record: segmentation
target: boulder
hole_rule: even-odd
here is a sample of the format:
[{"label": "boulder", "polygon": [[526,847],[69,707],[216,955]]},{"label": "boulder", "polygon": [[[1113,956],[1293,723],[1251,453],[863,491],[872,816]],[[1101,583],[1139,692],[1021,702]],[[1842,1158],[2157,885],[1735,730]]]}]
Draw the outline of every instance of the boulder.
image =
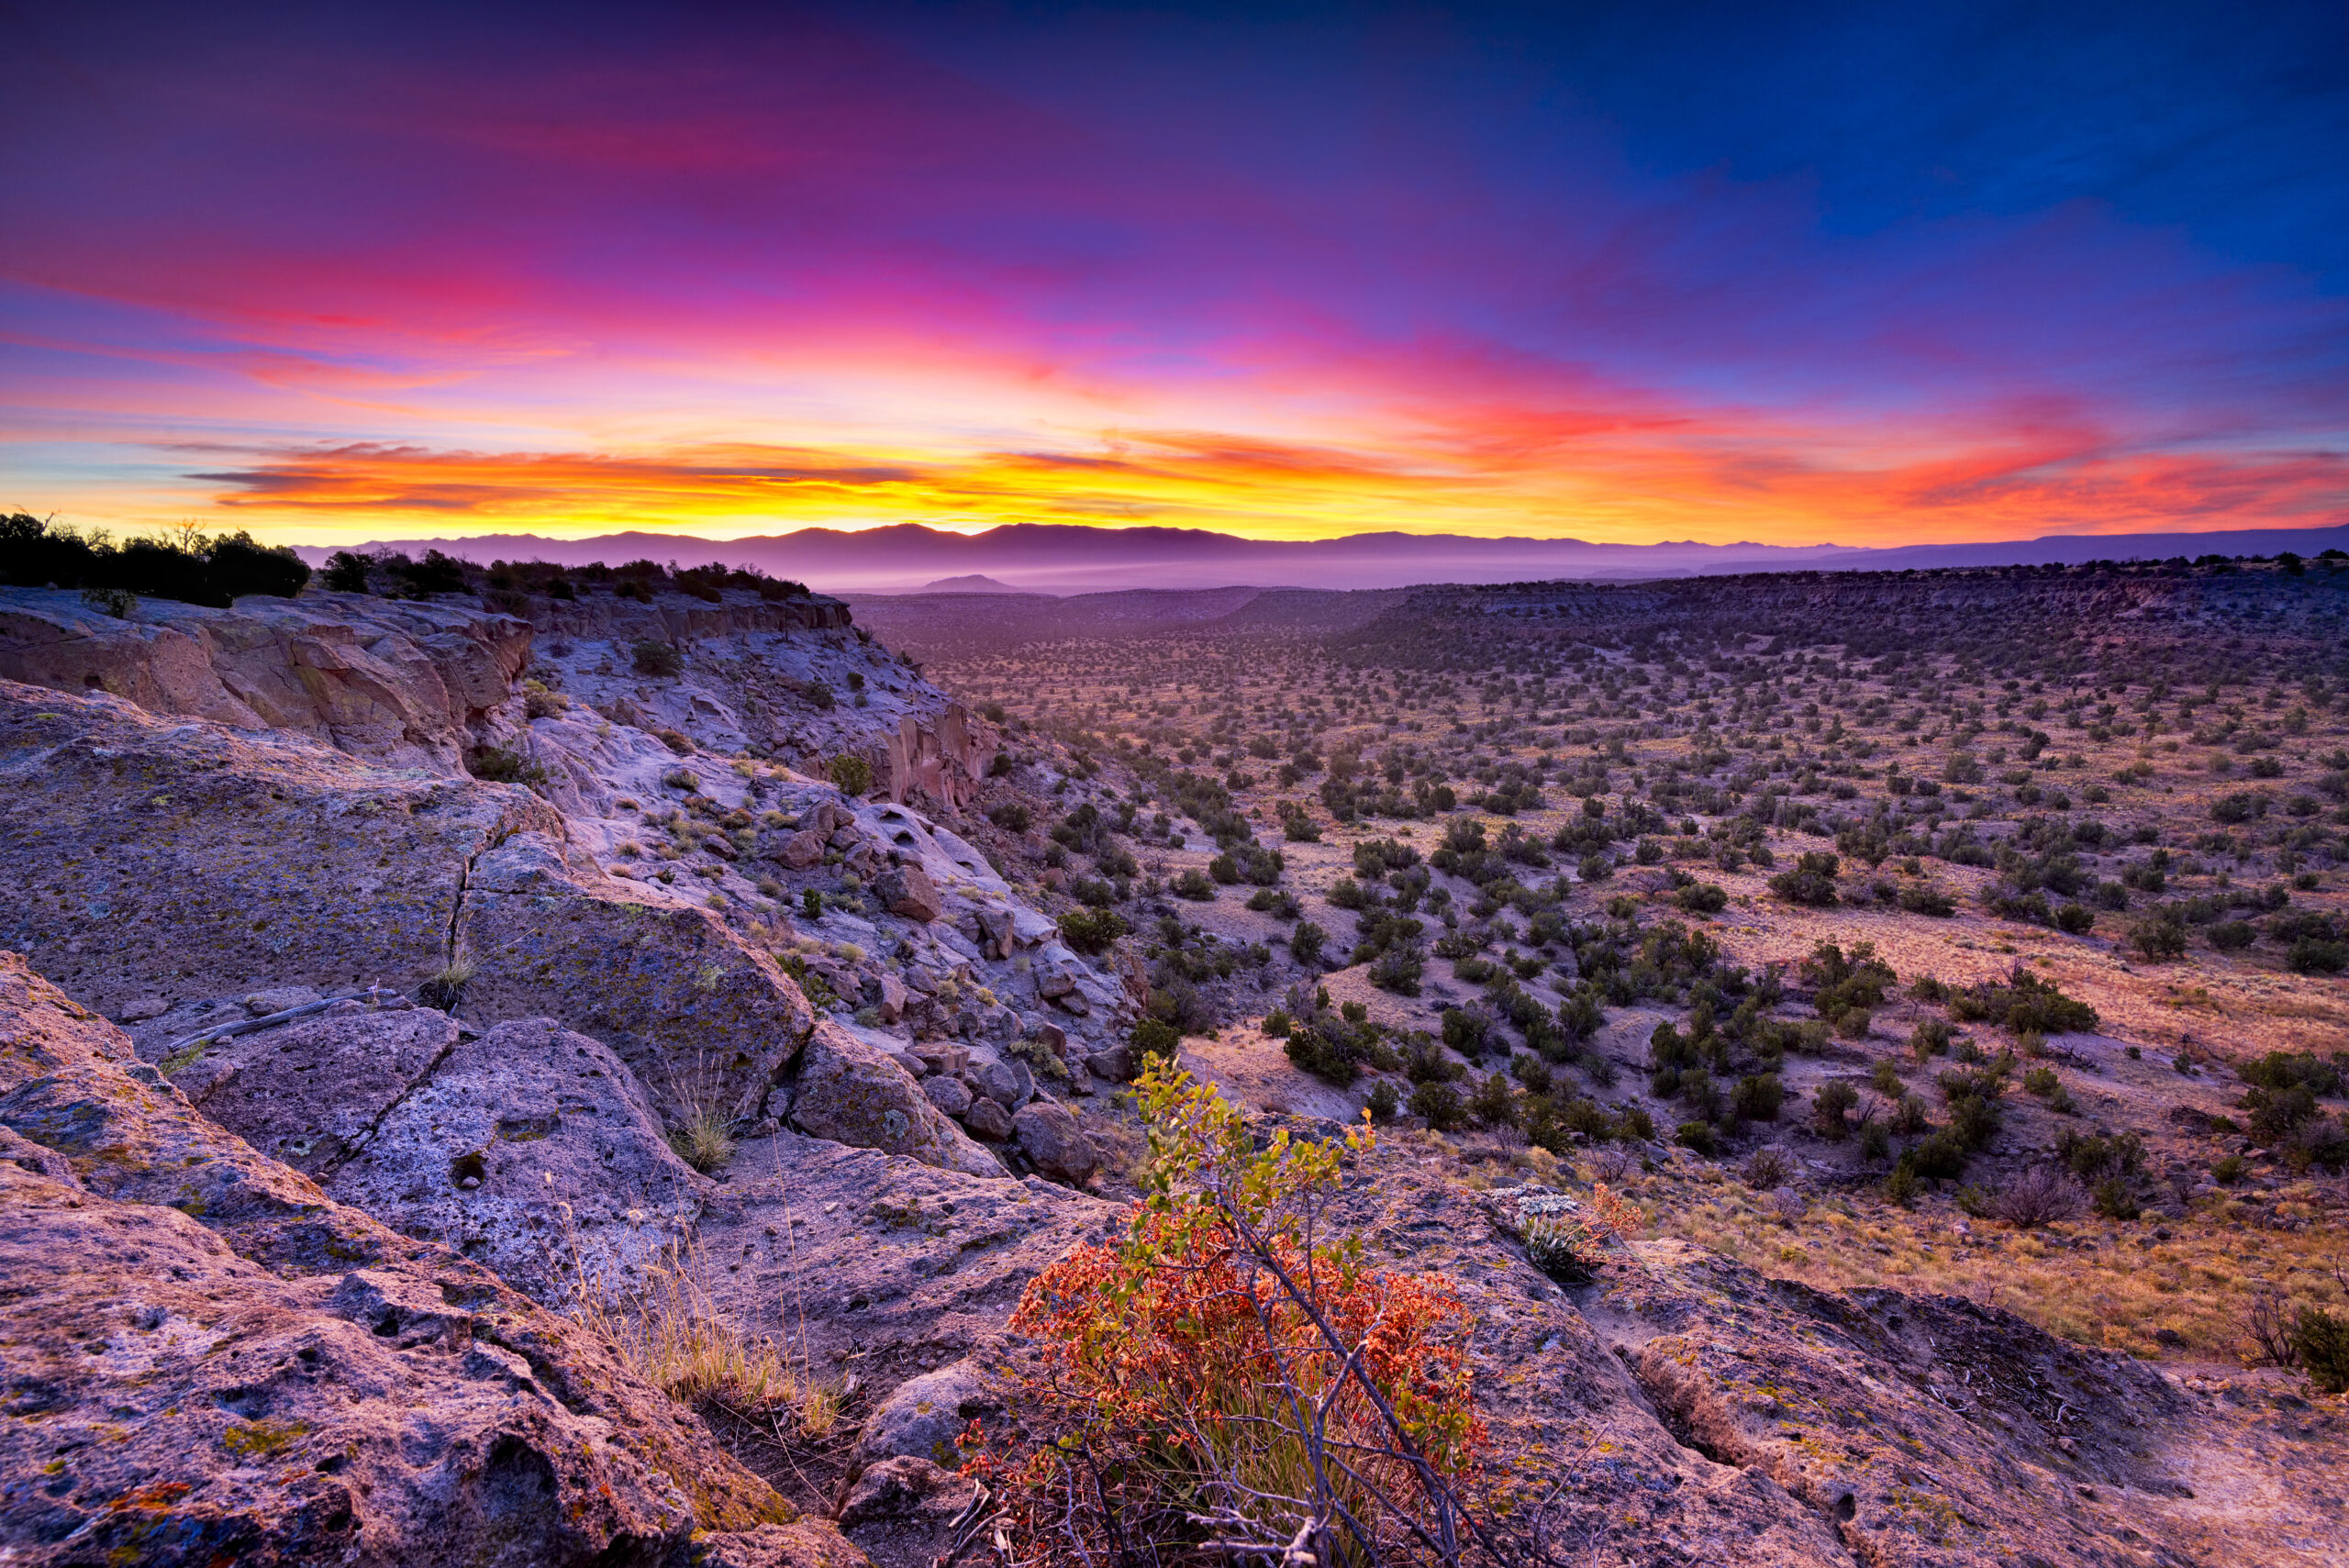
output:
[{"label": "boulder", "polygon": [[1085,1135],[1074,1115],[1063,1106],[1040,1099],[1020,1108],[1013,1118],[1018,1145],[1021,1152],[1041,1173],[1073,1185],[1083,1185],[1099,1167],[1100,1154],[1091,1140]]},{"label": "boulder", "polygon": [[804,870],[815,865],[822,860],[827,847],[825,834],[811,830],[799,830],[785,838],[774,857],[792,870]]},{"label": "boulder", "polygon": [[1085,1071],[1108,1083],[1130,1083],[1138,1074],[1137,1054],[1129,1044],[1115,1043],[1092,1051],[1085,1058]]},{"label": "boulder", "polygon": [[873,880],[872,892],[886,909],[904,917],[925,923],[936,920],[943,910],[942,899],[927,873],[918,865],[908,864],[889,869]]},{"label": "boulder", "polygon": [[900,1385],[869,1415],[859,1437],[858,1453],[869,1463],[904,1455],[948,1465],[958,1463],[955,1443],[971,1420],[1000,1414],[1003,1407],[975,1365],[965,1360],[915,1377]]},{"label": "boulder", "polygon": [[951,1118],[962,1118],[969,1109],[973,1100],[971,1089],[958,1077],[941,1073],[925,1077],[921,1083],[922,1091],[940,1110]]},{"label": "boulder", "polygon": [[912,1077],[892,1059],[828,1019],[818,1022],[800,1059],[797,1084],[789,1109],[791,1123],[810,1135],[904,1155],[929,1163],[977,1175],[1000,1175],[1001,1165],[973,1143],[941,1112]]},{"label": "boulder", "polygon": [[924,1457],[898,1453],[866,1466],[852,1484],[838,1521],[846,1528],[926,1517],[949,1521],[971,1501],[976,1484]]},{"label": "boulder", "polygon": [[1017,1109],[1033,1097],[1035,1091],[1033,1075],[1024,1063],[1005,1058],[980,1062],[970,1073],[974,1088],[1008,1111]]},{"label": "boulder", "polygon": [[1012,1137],[1015,1124],[1011,1114],[995,1100],[977,1095],[972,1101],[963,1119],[971,1133],[992,1141],[1000,1142]]},{"label": "boulder", "polygon": [[1009,958],[1015,942],[1015,931],[1012,912],[1001,906],[985,906],[974,912],[981,946],[988,958],[1001,962]]},{"label": "boulder", "polygon": [[896,1023],[904,1015],[908,1002],[908,991],[904,982],[895,974],[885,973],[879,976],[877,987],[879,993],[878,1008],[883,1023]]},{"label": "boulder", "polygon": [[889,798],[902,805],[918,796],[950,811],[962,811],[975,798],[998,746],[994,728],[972,716],[960,704],[950,704],[927,726],[912,714],[903,716],[888,747]]}]

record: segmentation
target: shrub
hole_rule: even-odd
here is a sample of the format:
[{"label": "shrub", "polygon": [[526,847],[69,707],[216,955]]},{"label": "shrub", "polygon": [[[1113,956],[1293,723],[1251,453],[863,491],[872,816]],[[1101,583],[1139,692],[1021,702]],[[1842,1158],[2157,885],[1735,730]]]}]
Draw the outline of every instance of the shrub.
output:
[{"label": "shrub", "polygon": [[2105,1218],[2123,1221],[2134,1221],[2141,1216],[2141,1207],[2131,1185],[2121,1176],[2114,1175],[2099,1182],[2094,1191],[2094,1202],[2097,1212]]},{"label": "shrub", "polygon": [[1408,948],[1389,948],[1379,955],[1368,970],[1367,978],[1376,987],[1405,996],[1419,995],[1425,961],[1418,951]]},{"label": "shrub", "polygon": [[1444,1083],[1431,1081],[1418,1084],[1408,1101],[1411,1113],[1423,1118],[1431,1128],[1440,1131],[1456,1130],[1464,1124],[1466,1118],[1465,1106],[1459,1094]]},{"label": "shrub", "polygon": [[1175,1026],[1156,1018],[1145,1018],[1136,1023],[1130,1036],[1130,1042],[1137,1055],[1145,1059],[1170,1058],[1179,1050],[1182,1036]]},{"label": "shrub", "polygon": [[1719,1152],[1719,1137],[1710,1122],[1699,1120],[1681,1122],[1675,1129],[1675,1142],[1709,1159]]},{"label": "shrub", "polygon": [[2031,1069],[2024,1076],[2024,1089],[2046,1104],[2051,1110],[2063,1114],[2070,1113],[2076,1108],[2071,1097],[2053,1067],[2041,1066]]},{"label": "shrub", "polygon": [[2092,1006],[2065,995],[2054,983],[2042,980],[2019,963],[2012,971],[2008,984],[1988,984],[1953,993],[1950,1003],[1951,1015],[1961,1019],[1994,1022],[2019,1035],[2029,1031],[2042,1034],[2093,1031],[2099,1018]]},{"label": "shrub", "polygon": [[461,1006],[469,984],[475,975],[475,968],[468,962],[461,959],[451,963],[420,984],[416,994],[416,1000],[425,1006],[446,1012],[453,1012]]},{"label": "shrub", "polygon": [[1359,1075],[1360,1066],[1347,1042],[1320,1029],[1309,1026],[1297,1026],[1291,1029],[1285,1044],[1286,1057],[1298,1069],[1339,1087],[1350,1086]]},{"label": "shrub", "polygon": [[2165,915],[2156,915],[2133,923],[2130,932],[2128,945],[2142,957],[2152,962],[2167,962],[2182,957],[2187,950],[2187,937],[2182,922]]},{"label": "shrub", "polygon": [[1312,921],[1301,921],[1291,934],[1289,945],[1292,955],[1298,963],[1309,967],[1319,965],[1327,938],[1327,931]]},{"label": "shrub", "polygon": [[1215,883],[1197,867],[1186,870],[1169,887],[1174,895],[1190,901],[1200,902],[1214,901],[1217,895]]},{"label": "shrub", "polygon": [[2318,1307],[2302,1307],[2295,1323],[2292,1337],[2293,1350],[2316,1387],[2325,1394],[2349,1393],[2349,1315],[2337,1315]]},{"label": "shrub", "polygon": [[1939,918],[1952,917],[1955,913],[1955,904],[1945,893],[1927,884],[1902,887],[1897,895],[1897,906],[1904,911]]},{"label": "shrub", "polygon": [[477,748],[467,756],[466,766],[472,776],[484,781],[530,785],[543,783],[548,776],[545,767],[509,749],[491,746]]},{"label": "shrub", "polygon": [[1971,1151],[1965,1140],[1953,1129],[1944,1129],[1923,1139],[1909,1150],[1902,1159],[1920,1178],[1954,1180],[1963,1175],[1971,1157]]},{"label": "shrub", "polygon": [[680,651],[670,643],[653,639],[643,639],[633,641],[630,648],[631,666],[637,674],[653,677],[673,677],[681,673],[684,662]]},{"label": "shrub", "polygon": [[1810,906],[1830,906],[1838,901],[1834,879],[1840,865],[1839,857],[1829,851],[1805,851],[1799,856],[1796,867],[1772,877],[1769,885],[1774,894],[1789,902]]},{"label": "shrub", "polygon": [[1773,1190],[1788,1183],[1794,1175],[1793,1162],[1784,1150],[1775,1145],[1766,1145],[1752,1152],[1743,1165],[1742,1177],[1748,1185],[1757,1191]]},{"label": "shrub", "polygon": [[2065,905],[2056,909],[2053,917],[2056,928],[2071,935],[2085,935],[2092,929],[2095,922],[2094,912],[2084,905],[2074,903]]},{"label": "shrub", "polygon": [[1025,804],[1015,800],[1001,803],[990,808],[987,813],[988,819],[998,828],[1014,834],[1026,833],[1032,824],[1032,814]]},{"label": "shrub", "polygon": [[827,772],[831,784],[844,795],[854,797],[863,795],[873,784],[873,768],[867,760],[852,753],[843,753],[829,760]]},{"label": "shrub", "polygon": [[1374,1083],[1368,1094],[1366,1108],[1375,1118],[1381,1121],[1391,1120],[1398,1111],[1400,1105],[1398,1094],[1391,1079],[1381,1078]]},{"label": "shrub", "polygon": [[1730,1107],[1732,1115],[1740,1121],[1776,1121],[1780,1114],[1783,1097],[1783,1084],[1777,1074],[1765,1073],[1742,1076],[1731,1091]]},{"label": "shrub", "polygon": [[2256,929],[2247,921],[2231,920],[2213,924],[2206,933],[2209,943],[2214,950],[2224,952],[2240,951],[2253,945],[2256,939]]},{"label": "shrub", "polygon": [[1598,1183],[1586,1202],[1579,1203],[1562,1195],[1529,1197],[1520,1201],[1528,1262],[1556,1283],[1572,1285],[1589,1282],[1604,1265],[1607,1251],[1642,1229],[1643,1218],[1633,1205],[1615,1195],[1605,1183]]},{"label": "shrub", "polygon": [[[1244,1555],[1278,1555],[1293,1543],[1324,1563],[1398,1556],[1422,1533],[1453,1540],[1468,1528],[1454,1482],[1470,1471],[1486,1439],[1473,1407],[1465,1308],[1447,1279],[1373,1272],[1351,1239],[1322,1240],[1319,1224],[1340,1184],[1341,1145],[1293,1142],[1281,1131],[1257,1151],[1239,1113],[1184,1074],[1152,1073],[1138,1084],[1152,1141],[1142,1201],[1119,1242],[1080,1248],[1040,1274],[1024,1292],[1011,1326],[1041,1345],[1041,1362],[1025,1373],[1017,1404],[1037,1441],[1022,1454],[985,1452],[973,1467],[1005,1500],[995,1528],[1013,1562],[1121,1562],[1129,1540],[1149,1541],[1155,1559],[1225,1556],[1205,1541],[1255,1543]],[[1366,1150],[1373,1137],[1366,1128],[1348,1135],[1346,1148]]]},{"label": "shrub", "polygon": [[1820,1085],[1814,1097],[1813,1109],[1813,1128],[1821,1137],[1833,1140],[1841,1140],[1849,1131],[1847,1115],[1857,1103],[1857,1092],[1851,1084],[1839,1080],[1831,1080]]},{"label": "shrub", "polygon": [[2292,943],[2287,954],[2287,964],[2299,973],[2337,973],[2349,966],[2349,941],[2332,940],[2316,937],[2303,937]]},{"label": "shrub", "polygon": [[2078,1217],[2084,1202],[2078,1183],[2062,1167],[2044,1163],[2029,1170],[2004,1186],[1991,1202],[1992,1216],[2024,1230]]},{"label": "shrub", "polygon": [[1119,938],[1127,934],[1130,929],[1128,922],[1114,911],[1107,909],[1085,909],[1066,913],[1059,917],[1058,925],[1063,938],[1073,951],[1090,956],[1097,956],[1105,951]]},{"label": "shrub", "polygon": [[1675,896],[1678,907],[1692,914],[1716,914],[1725,908],[1728,899],[1727,892],[1719,885],[1702,883],[1694,883],[1678,890]]}]

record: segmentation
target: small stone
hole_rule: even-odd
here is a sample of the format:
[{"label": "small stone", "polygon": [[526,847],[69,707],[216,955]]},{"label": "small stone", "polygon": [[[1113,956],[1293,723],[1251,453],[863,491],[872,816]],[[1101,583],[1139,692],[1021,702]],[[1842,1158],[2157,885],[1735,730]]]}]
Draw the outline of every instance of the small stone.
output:
[{"label": "small stone", "polygon": [[138,998],[124,1006],[117,1015],[117,1021],[126,1024],[143,1022],[161,1016],[170,1009],[168,1003],[159,996],[149,995]]}]

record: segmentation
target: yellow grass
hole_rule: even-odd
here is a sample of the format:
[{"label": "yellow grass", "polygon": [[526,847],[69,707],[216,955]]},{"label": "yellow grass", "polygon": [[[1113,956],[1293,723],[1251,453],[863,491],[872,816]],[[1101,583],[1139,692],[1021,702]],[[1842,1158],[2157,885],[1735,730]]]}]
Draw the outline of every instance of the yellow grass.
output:
[{"label": "yellow grass", "polygon": [[[1863,1286],[1957,1295],[2009,1310],[2063,1338],[2147,1357],[2242,1361],[2250,1351],[2244,1328],[2254,1293],[2269,1285],[2309,1304],[2341,1306],[2345,1296],[2328,1270],[2349,1245],[2349,1235],[2302,1197],[2266,1206],[2282,1218],[2308,1222],[2301,1231],[2266,1229],[2250,1207],[2227,1197],[2205,1202],[2186,1218],[2163,1225],[2170,1240],[2154,1240],[2155,1225],[2086,1218],[2030,1234],[1934,1203],[1912,1211],[1870,1197],[1840,1196],[1814,1203],[1794,1225],[1782,1224],[1767,1198],[1730,1179],[1713,1184],[1662,1174],[1632,1184],[1632,1195],[1655,1214],[1659,1230],[1718,1251],[1764,1273],[1833,1291]],[[2168,1345],[2154,1337],[2163,1329],[2182,1336],[2183,1345]]]}]

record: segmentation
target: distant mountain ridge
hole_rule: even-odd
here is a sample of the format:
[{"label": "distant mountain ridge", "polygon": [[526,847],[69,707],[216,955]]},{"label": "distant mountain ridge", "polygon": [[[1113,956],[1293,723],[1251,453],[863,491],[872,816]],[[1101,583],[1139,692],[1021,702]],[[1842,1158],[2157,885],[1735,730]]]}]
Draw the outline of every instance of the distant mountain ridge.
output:
[{"label": "distant mountain ridge", "polygon": [[[1889,570],[2059,563],[2201,555],[2270,555],[2288,550],[2308,556],[2349,546],[2349,526],[2126,535],[2057,535],[2025,540],[1888,548],[1671,542],[1631,546],[1568,539],[1368,533],[1315,541],[1266,541],[1196,529],[1016,523],[969,535],[902,523],[859,531],[814,528],[725,541],[638,530],[569,540],[521,533],[387,540],[362,547],[419,553],[429,548],[474,561],[538,559],[575,565],[638,560],[749,566],[839,592],[906,593],[942,587],[938,579],[984,575],[997,592],[1084,593],[1135,587],[1190,589],[1238,585],[1362,589],[1442,583],[1484,584],[1564,578],[1604,581],[1795,570]],[[304,560],[323,562],[330,547],[298,547]]]}]

